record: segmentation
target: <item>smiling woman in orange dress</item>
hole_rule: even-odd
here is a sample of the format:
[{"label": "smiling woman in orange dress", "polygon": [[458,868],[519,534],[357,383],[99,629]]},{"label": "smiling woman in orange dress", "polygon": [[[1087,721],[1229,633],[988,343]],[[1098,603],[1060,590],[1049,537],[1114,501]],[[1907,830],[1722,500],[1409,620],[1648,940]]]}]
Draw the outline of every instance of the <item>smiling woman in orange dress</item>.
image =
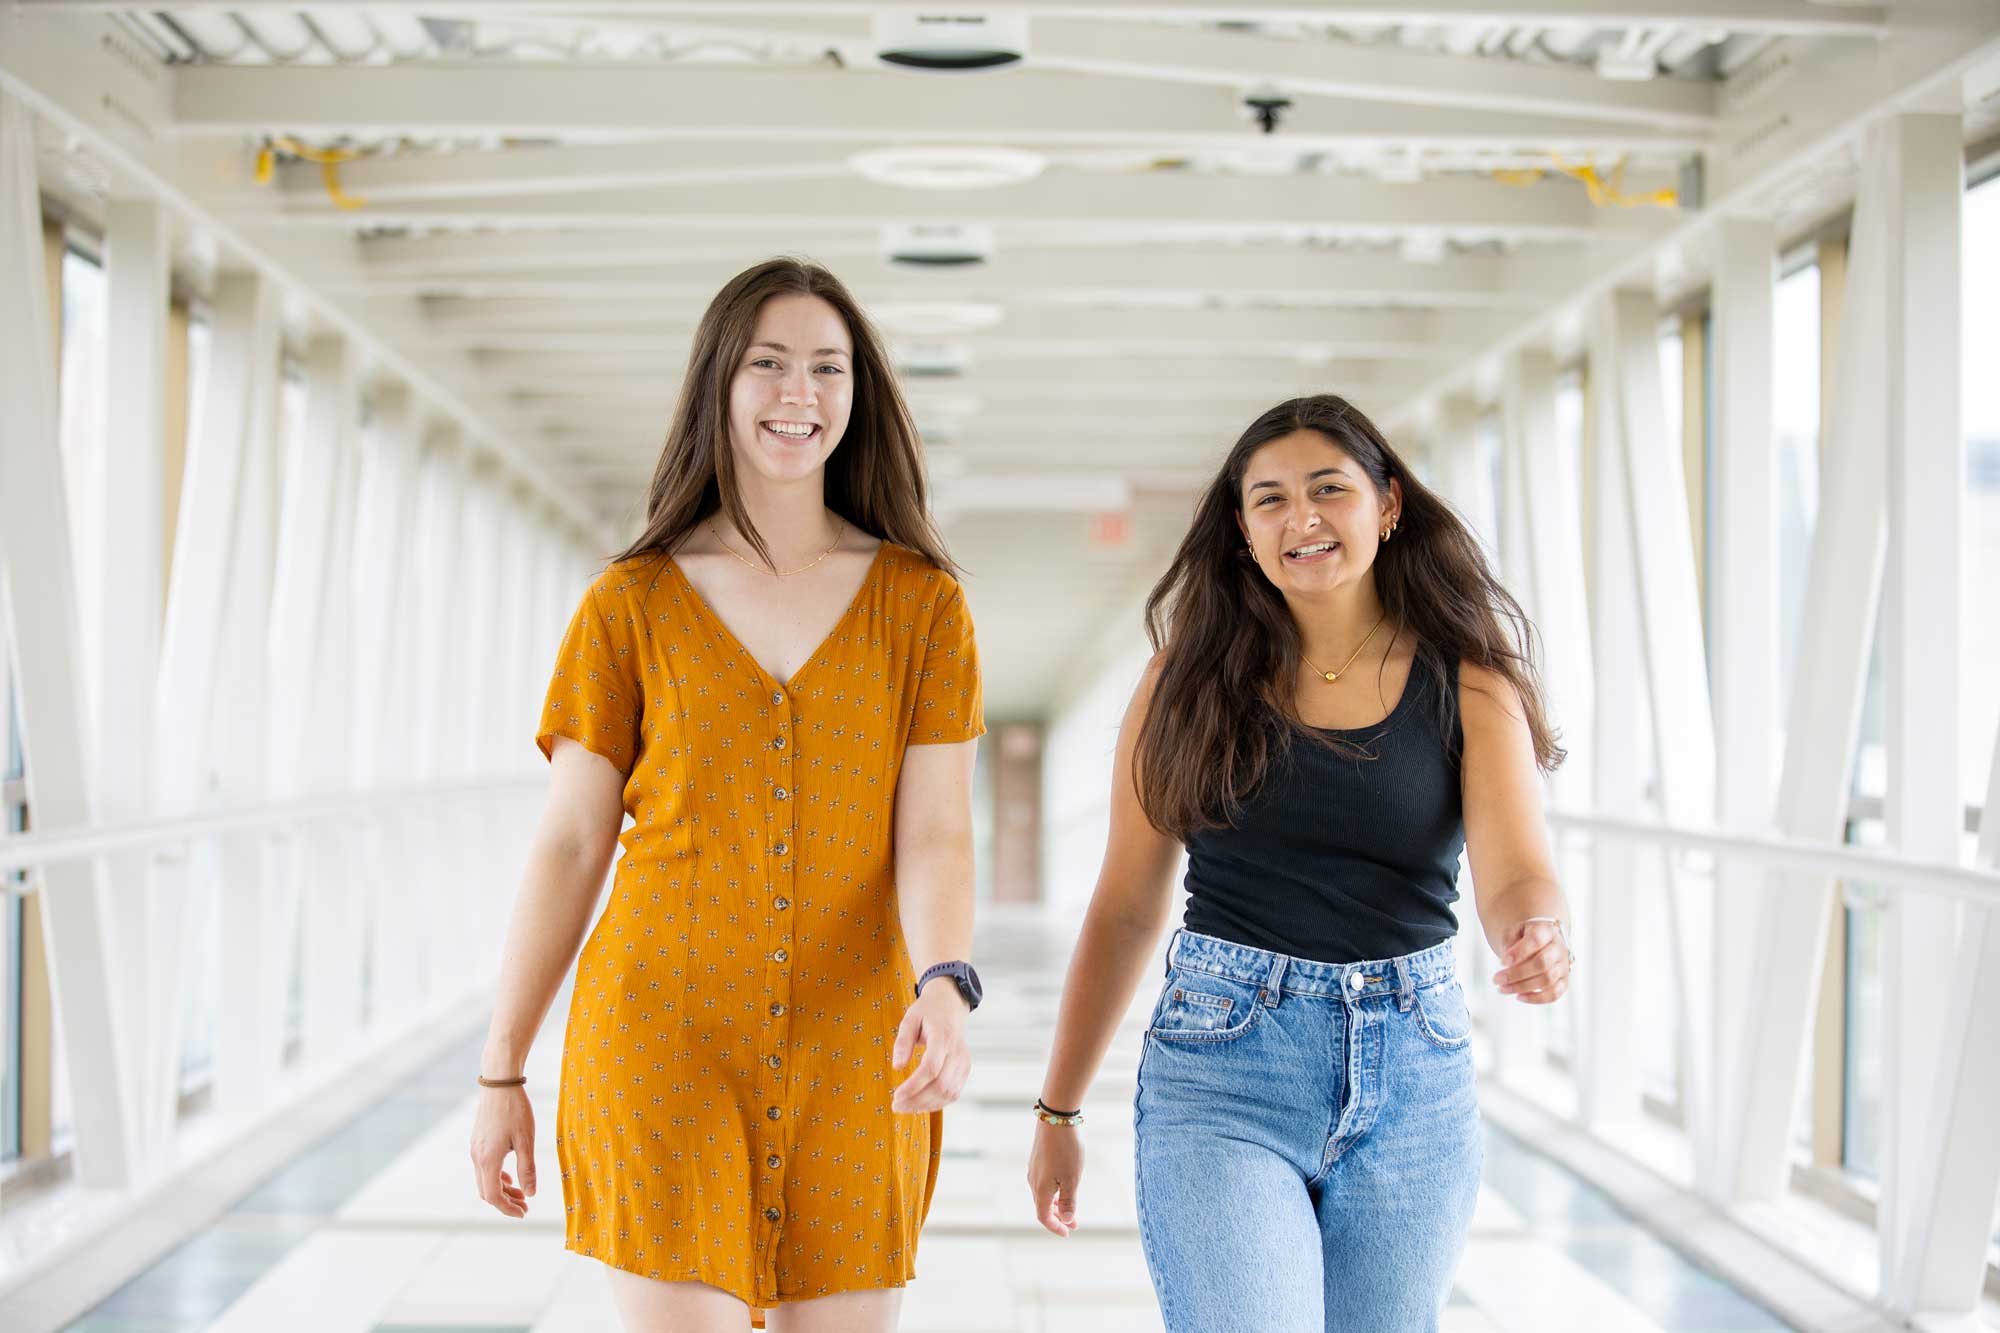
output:
[{"label": "smiling woman in orange dress", "polygon": [[[972,907],[970,784],[983,711],[972,624],[926,505],[917,436],[878,338],[840,282],[813,264],[774,259],[732,278],[705,313],[649,496],[645,532],[591,583],[566,633],[537,733],[553,779],[508,935],[471,1150],[481,1198],[517,1217],[535,1192],[532,1110],[519,1082],[529,1043],[576,959],[555,1126],[569,1249],[605,1262],[628,1329],[729,1330],[768,1326],[789,1333],[893,1329],[936,1180],[943,1106],[956,1099],[970,1070],[963,1027],[980,994],[969,960]],[[607,906],[583,941],[616,841],[623,845]]]}]

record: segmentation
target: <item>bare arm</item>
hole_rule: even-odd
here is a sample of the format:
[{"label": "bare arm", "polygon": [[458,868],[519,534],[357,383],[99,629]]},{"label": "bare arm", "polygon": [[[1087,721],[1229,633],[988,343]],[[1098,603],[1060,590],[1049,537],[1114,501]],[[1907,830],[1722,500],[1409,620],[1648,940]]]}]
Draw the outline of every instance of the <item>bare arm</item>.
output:
[{"label": "bare arm", "polygon": [[578,952],[611,862],[622,820],[623,777],[611,763],[568,737],[556,736],[552,742],[550,787],[530,846],[503,951],[495,1008],[479,1072],[493,1078],[517,1076],[555,995]]},{"label": "bare arm", "polygon": [[1494,980],[1503,994],[1516,994],[1526,1003],[1548,1003],[1560,998],[1568,986],[1569,960],[1554,925],[1529,919],[1557,917],[1569,925],[1569,910],[1555,874],[1542,807],[1542,790],[1525,712],[1511,683],[1500,673],[1462,663],[1460,697],[1464,742],[1461,772],[1463,814],[1469,864],[1481,927],[1503,967]]},{"label": "bare arm", "polygon": [[[912,966],[918,975],[936,962],[970,959],[973,919],[973,861],[970,800],[977,740],[907,747],[895,796],[894,860],[899,919]],[[926,1049],[922,1062],[895,1090],[891,1108],[900,1113],[929,1112],[955,1101],[969,1075],[970,1059],[964,1036],[967,1003],[948,978],[935,978],[911,1004],[901,1022],[891,1063],[900,1069],[918,1043]]]},{"label": "bare arm", "polygon": [[[504,947],[495,1008],[479,1071],[489,1079],[519,1076],[530,1046],[581,943],[608,869],[622,818],[622,776],[611,762],[568,737],[556,736],[551,747],[552,782],[532,841]],[[483,1089],[477,1108],[470,1149],[478,1195],[508,1217],[525,1216],[527,1199],[535,1193],[533,1110],[523,1087]],[[511,1151],[521,1178],[518,1186],[502,1166]]]},{"label": "bare arm", "polygon": [[1045,1105],[1066,1111],[1079,1107],[1158,942],[1172,906],[1172,872],[1180,849],[1177,840],[1153,827],[1139,804],[1133,782],[1133,753],[1152,698],[1160,659],[1154,658],[1139,682],[1121,725],[1114,758],[1108,842],[1100,873],[1067,972],[1049,1065],[1041,1092]]}]

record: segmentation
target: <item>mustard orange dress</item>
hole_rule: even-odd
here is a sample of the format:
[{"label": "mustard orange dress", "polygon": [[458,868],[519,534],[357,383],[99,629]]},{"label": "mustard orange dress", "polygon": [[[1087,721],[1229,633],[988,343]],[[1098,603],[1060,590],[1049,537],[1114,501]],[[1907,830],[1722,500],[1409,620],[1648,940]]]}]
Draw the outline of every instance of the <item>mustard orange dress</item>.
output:
[{"label": "mustard orange dress", "polygon": [[573,738],[624,772],[625,828],[609,901],[580,953],[563,1048],[556,1131],[569,1249],[653,1279],[703,1281],[761,1308],[838,1292],[906,1285],[937,1177],[942,1113],[893,1114],[892,1088],[915,1067],[892,1068],[892,1047],[915,981],[899,922],[892,852],[894,795],[906,745],[970,740],[985,731],[973,631],[958,582],[913,551],[884,542],[842,619],[788,683],[759,667],[670,559],[655,555],[613,564],[587,589],[561,647],[536,738],[546,756],[556,735]]}]

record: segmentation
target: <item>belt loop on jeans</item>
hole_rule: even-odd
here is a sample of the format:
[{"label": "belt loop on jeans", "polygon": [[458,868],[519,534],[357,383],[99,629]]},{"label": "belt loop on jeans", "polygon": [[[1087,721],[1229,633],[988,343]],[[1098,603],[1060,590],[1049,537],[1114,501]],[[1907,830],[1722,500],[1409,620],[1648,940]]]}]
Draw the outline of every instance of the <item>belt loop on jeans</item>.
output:
[{"label": "belt loop on jeans", "polygon": [[1170,935],[1164,955],[1164,975],[1170,975],[1176,964],[1176,952],[1183,935],[1183,928],[1177,926]]},{"label": "belt loop on jeans", "polygon": [[1283,979],[1288,961],[1288,956],[1281,954],[1274,954],[1273,962],[1268,975],[1260,991],[1260,998],[1266,1007],[1277,1007],[1280,1001]]},{"label": "belt loop on jeans", "polygon": [[1397,979],[1397,1000],[1399,1012],[1408,1012],[1412,1006],[1414,991],[1414,987],[1410,971],[1403,957],[1399,956],[1391,960]]}]

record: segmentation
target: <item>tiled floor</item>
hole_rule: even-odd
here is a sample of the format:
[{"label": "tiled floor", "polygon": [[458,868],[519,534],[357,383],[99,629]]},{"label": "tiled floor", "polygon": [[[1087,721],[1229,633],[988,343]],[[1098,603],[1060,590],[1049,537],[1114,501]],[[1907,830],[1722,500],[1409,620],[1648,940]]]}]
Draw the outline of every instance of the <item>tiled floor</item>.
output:
[{"label": "tiled floor", "polygon": [[[565,994],[528,1067],[538,1121],[540,1174],[547,1187],[522,1221],[502,1218],[477,1200],[465,1151],[475,1097],[467,1091],[483,1034],[471,1033],[446,1057],[260,1184],[219,1221],[118,1291],[70,1328],[99,1333],[594,1333],[617,1328],[600,1265],[562,1251],[552,1100]],[[901,1326],[910,1333],[1114,1333],[1161,1328],[1137,1240],[1131,1178],[1131,1090],[1150,993],[1140,994],[1086,1108],[1089,1162],[1079,1234],[1061,1241],[1034,1225],[1023,1181],[1031,1102],[1060,983],[1060,960],[1033,934],[1001,928],[983,932],[979,953],[990,996],[976,1018],[974,1080],[946,1117],[946,1157]],[[1761,1333],[1787,1327],[1656,1240],[1598,1193],[1523,1143],[1490,1132],[1479,1213],[1442,1328],[1454,1333]]]}]

